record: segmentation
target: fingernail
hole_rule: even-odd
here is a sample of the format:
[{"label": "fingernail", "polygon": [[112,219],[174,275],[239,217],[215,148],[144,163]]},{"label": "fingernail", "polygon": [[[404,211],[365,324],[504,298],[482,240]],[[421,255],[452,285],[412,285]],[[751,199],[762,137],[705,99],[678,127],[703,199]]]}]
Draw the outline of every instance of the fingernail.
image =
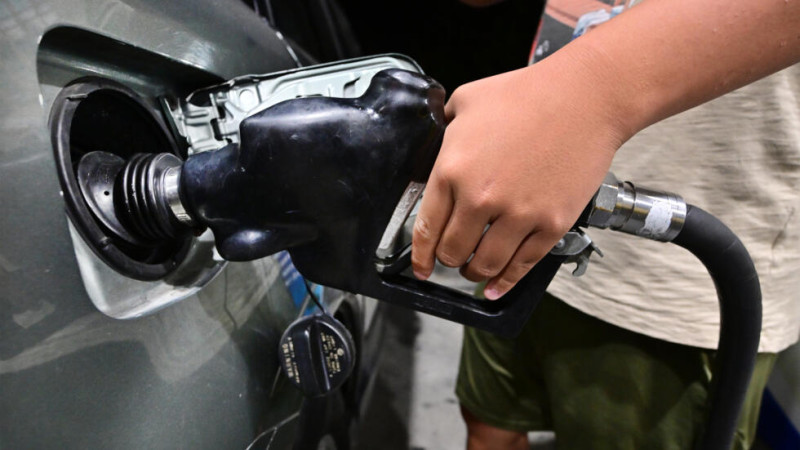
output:
[{"label": "fingernail", "polygon": [[503,292],[499,291],[497,288],[493,287],[489,288],[488,286],[484,291],[484,295],[487,299],[492,300],[496,300],[500,298],[503,294]]},{"label": "fingernail", "polygon": [[413,273],[416,278],[420,280],[426,280],[429,276],[429,274],[426,274],[422,272],[415,270],[413,270]]}]

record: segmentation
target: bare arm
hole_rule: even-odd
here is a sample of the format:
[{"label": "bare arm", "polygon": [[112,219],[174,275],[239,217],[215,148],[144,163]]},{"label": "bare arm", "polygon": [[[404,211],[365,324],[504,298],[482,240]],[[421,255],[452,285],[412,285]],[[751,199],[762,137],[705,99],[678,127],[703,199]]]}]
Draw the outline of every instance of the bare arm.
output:
[{"label": "bare arm", "polygon": [[702,103],[800,61],[800,0],[648,0],[602,25],[533,66],[470,83],[457,89],[445,108],[449,125],[414,228],[412,260],[416,276],[425,279],[433,270],[434,256],[450,267],[462,267],[463,276],[473,280],[488,279],[486,298],[496,298],[508,291],[560,239],[577,218],[606,173],[616,150],[630,137],[651,124]]}]

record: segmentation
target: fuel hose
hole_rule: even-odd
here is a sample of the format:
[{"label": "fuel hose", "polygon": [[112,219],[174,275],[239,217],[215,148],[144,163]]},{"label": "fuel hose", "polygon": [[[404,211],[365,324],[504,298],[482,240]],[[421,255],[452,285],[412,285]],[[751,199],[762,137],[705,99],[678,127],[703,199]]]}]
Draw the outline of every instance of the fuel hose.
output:
[{"label": "fuel hose", "polygon": [[738,237],[716,217],[696,206],[688,205],[678,195],[635,186],[631,182],[619,182],[613,173],[609,173],[578,224],[604,229],[610,229],[654,240],[673,243],[687,250],[700,260],[708,271],[715,285],[720,307],[720,333],[718,347],[713,363],[711,383],[709,388],[707,421],[695,444],[697,450],[729,450],[744,402],[755,363],[760,338],[762,309],[759,279],[750,255]]},{"label": "fuel hose", "polygon": [[709,396],[710,400],[707,425],[697,442],[696,448],[702,450],[712,449],[729,450],[731,445],[754,366],[759,344],[762,311],[759,279],[749,254],[737,236],[717,218],[698,207],[688,204],[685,222],[682,229],[672,242],[689,251],[703,263],[714,281],[720,305],[720,335],[718,349],[715,357]]}]

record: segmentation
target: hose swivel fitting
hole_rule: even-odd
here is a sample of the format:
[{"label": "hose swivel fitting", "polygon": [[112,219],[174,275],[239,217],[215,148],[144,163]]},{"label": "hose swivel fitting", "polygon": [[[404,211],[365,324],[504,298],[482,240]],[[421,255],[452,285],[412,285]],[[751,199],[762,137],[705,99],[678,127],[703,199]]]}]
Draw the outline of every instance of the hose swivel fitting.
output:
[{"label": "hose swivel fitting", "polygon": [[687,208],[685,201],[679,195],[634,186],[631,182],[620,182],[613,173],[609,172],[591,202],[588,211],[588,226],[604,229],[608,228],[654,240],[668,242],[673,240],[680,232],[685,221]]}]

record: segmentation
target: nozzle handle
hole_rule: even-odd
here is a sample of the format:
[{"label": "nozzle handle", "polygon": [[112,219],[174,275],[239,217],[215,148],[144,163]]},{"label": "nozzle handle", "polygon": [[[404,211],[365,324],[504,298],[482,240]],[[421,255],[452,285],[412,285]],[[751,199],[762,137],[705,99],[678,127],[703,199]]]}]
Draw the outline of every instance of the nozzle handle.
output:
[{"label": "nozzle handle", "polygon": [[395,208],[411,183],[424,183],[432,168],[445,130],[443,87],[429,77],[392,68],[375,74],[363,96],[356,98],[310,97],[284,101],[242,120],[240,128],[240,144],[194,155],[185,162],[180,175],[180,199],[197,224],[212,229],[220,255],[227,260],[252,260],[287,249],[300,273],[312,282],[372,297],[509,337],[520,331],[564,258],[549,255],[510,292],[498,301],[479,300],[451,289],[376,268],[376,258],[384,233],[393,218]]}]

